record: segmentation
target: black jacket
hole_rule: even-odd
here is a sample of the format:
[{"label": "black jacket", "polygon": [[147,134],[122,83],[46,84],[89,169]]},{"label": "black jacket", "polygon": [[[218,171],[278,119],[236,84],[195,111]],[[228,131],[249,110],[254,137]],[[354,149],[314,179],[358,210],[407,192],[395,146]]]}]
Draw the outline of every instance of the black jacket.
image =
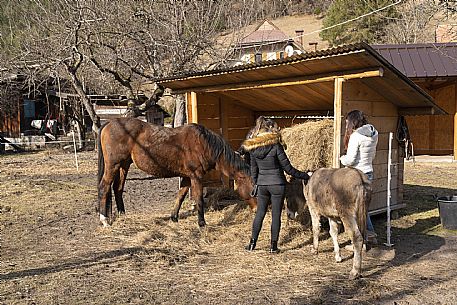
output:
[{"label": "black jacket", "polygon": [[247,140],[243,143],[243,147],[250,155],[251,174],[255,184],[260,185],[284,185],[286,182],[284,171],[288,174],[296,178],[307,180],[310,178],[307,174],[296,169],[292,166],[286,154],[282,145],[278,134],[270,133],[268,134],[261,134],[254,138]]}]

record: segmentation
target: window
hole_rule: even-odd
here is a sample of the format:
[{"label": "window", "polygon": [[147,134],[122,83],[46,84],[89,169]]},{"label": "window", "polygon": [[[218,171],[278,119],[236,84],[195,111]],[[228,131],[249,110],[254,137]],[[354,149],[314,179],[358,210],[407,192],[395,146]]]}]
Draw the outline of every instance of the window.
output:
[{"label": "window", "polygon": [[262,61],[262,53],[256,53],[255,56],[255,62],[258,63]]}]

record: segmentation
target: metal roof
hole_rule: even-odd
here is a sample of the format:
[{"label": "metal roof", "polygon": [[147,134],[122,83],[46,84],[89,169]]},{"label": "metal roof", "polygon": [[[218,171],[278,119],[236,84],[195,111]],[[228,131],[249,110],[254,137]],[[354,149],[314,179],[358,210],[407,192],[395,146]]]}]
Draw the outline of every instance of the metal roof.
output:
[{"label": "metal roof", "polygon": [[396,44],[372,45],[373,48],[400,71],[407,76],[413,78],[442,77],[453,77],[457,76],[457,42],[449,43],[433,43],[411,44]]},{"label": "metal roof", "polygon": [[241,43],[242,45],[259,43],[266,42],[284,42],[285,45],[288,41],[289,37],[272,23],[268,20],[266,20],[261,24],[251,33],[247,36],[242,39]]},{"label": "metal roof", "polygon": [[[428,94],[398,70],[388,61],[366,43],[348,45],[312,52],[308,52],[277,60],[266,61],[233,67],[186,73],[154,80],[161,85],[172,89],[174,93],[193,92],[210,92],[216,90],[221,94],[245,104],[257,111],[290,110],[333,110],[334,85],[332,81],[324,81],[311,83],[270,87],[264,84],[272,83],[281,84],[299,78],[305,78],[309,79],[349,74],[357,71],[382,70],[382,77],[361,78],[361,82],[399,107],[406,109],[421,107],[432,107],[436,113],[445,113]],[[263,84],[262,88],[255,85]]]}]

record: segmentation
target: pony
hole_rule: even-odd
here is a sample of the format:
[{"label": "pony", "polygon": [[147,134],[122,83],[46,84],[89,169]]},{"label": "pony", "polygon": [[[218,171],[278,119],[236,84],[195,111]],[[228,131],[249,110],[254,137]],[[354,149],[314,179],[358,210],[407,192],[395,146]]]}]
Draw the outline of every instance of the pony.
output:
[{"label": "pony", "polygon": [[198,124],[190,124],[174,128],[169,128],[144,122],[135,118],[124,117],[111,120],[101,127],[98,139],[98,209],[101,223],[105,227],[112,224],[112,200],[111,187],[113,190],[118,213],[124,214],[125,210],[122,196],[129,167],[133,163],[140,169],[156,178],[183,177],[171,216],[172,221],[177,222],[180,208],[190,188],[195,199],[198,213],[198,223],[200,227],[205,226],[203,193],[203,178],[206,173],[213,169],[220,171],[225,175],[231,177],[235,180],[240,197],[246,201],[252,209],[256,206],[255,198],[250,197],[253,185],[248,166],[221,136]]},{"label": "pony", "polygon": [[[366,175],[359,170],[354,168],[322,168],[315,171],[311,176],[307,184],[303,186],[303,191],[311,218],[313,237],[313,243],[312,252],[317,255],[318,251],[320,226],[320,217],[323,216],[328,218],[330,226],[330,235],[333,241],[335,257],[336,262],[341,262],[340,250],[337,238],[338,234],[338,225],[337,220],[341,220],[345,230],[348,232],[353,245],[353,266],[349,276],[350,280],[361,276],[362,251],[366,229],[367,207],[371,200],[372,186]],[[303,202],[302,198],[290,198],[294,196],[290,193],[286,195],[288,206],[288,216],[293,218],[299,211],[304,211]],[[299,193],[294,197],[301,197]],[[289,206],[289,198],[291,203]]]}]

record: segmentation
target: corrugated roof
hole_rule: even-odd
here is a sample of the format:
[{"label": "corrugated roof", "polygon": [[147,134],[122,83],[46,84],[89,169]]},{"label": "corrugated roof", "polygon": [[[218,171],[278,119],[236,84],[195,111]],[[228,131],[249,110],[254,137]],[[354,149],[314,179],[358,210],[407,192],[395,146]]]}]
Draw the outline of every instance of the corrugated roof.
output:
[{"label": "corrugated roof", "polygon": [[247,36],[242,39],[241,44],[243,45],[264,42],[273,42],[277,41],[279,42],[284,41],[286,44],[289,37],[271,22],[268,20],[264,20],[254,31]]},{"label": "corrugated roof", "polygon": [[[225,90],[228,88],[241,87],[247,83],[261,83],[282,82],[287,79],[342,74],[354,71],[383,70],[383,76],[363,79],[363,83],[376,91],[388,100],[402,108],[433,107],[437,113],[445,113],[442,109],[434,103],[432,98],[412,81],[398,70],[387,60],[366,43],[346,45],[313,52],[308,52],[277,60],[265,61],[233,67],[215,69],[211,70],[185,73],[155,80],[158,84],[171,89],[175,92],[204,91],[211,87],[211,89],[222,90],[224,95],[236,100],[242,101],[259,110],[272,110],[282,108],[289,110],[323,110],[333,107],[333,98],[334,90],[332,82],[325,82],[292,86],[285,86],[266,88],[255,88],[239,90]],[[257,102],[262,100],[269,101],[268,105]],[[272,109],[266,109],[267,105]]]},{"label": "corrugated roof", "polygon": [[414,78],[437,77],[453,77],[457,76],[457,43],[423,43],[421,44],[400,44],[378,45],[371,45],[374,49],[406,76]]},{"label": "corrugated roof", "polygon": [[315,59],[347,54],[360,51],[367,48],[372,50],[375,55],[385,61],[377,52],[374,52],[370,46],[364,43],[360,43],[358,44],[350,44],[313,52],[305,52],[301,54],[297,54],[283,59],[263,61],[257,63],[253,63],[230,67],[217,68],[209,70],[190,72],[186,72],[162,78],[155,79],[154,81],[159,83],[196,77],[213,75],[224,74],[228,74],[260,68],[278,66],[286,64],[304,61],[311,59]]}]

